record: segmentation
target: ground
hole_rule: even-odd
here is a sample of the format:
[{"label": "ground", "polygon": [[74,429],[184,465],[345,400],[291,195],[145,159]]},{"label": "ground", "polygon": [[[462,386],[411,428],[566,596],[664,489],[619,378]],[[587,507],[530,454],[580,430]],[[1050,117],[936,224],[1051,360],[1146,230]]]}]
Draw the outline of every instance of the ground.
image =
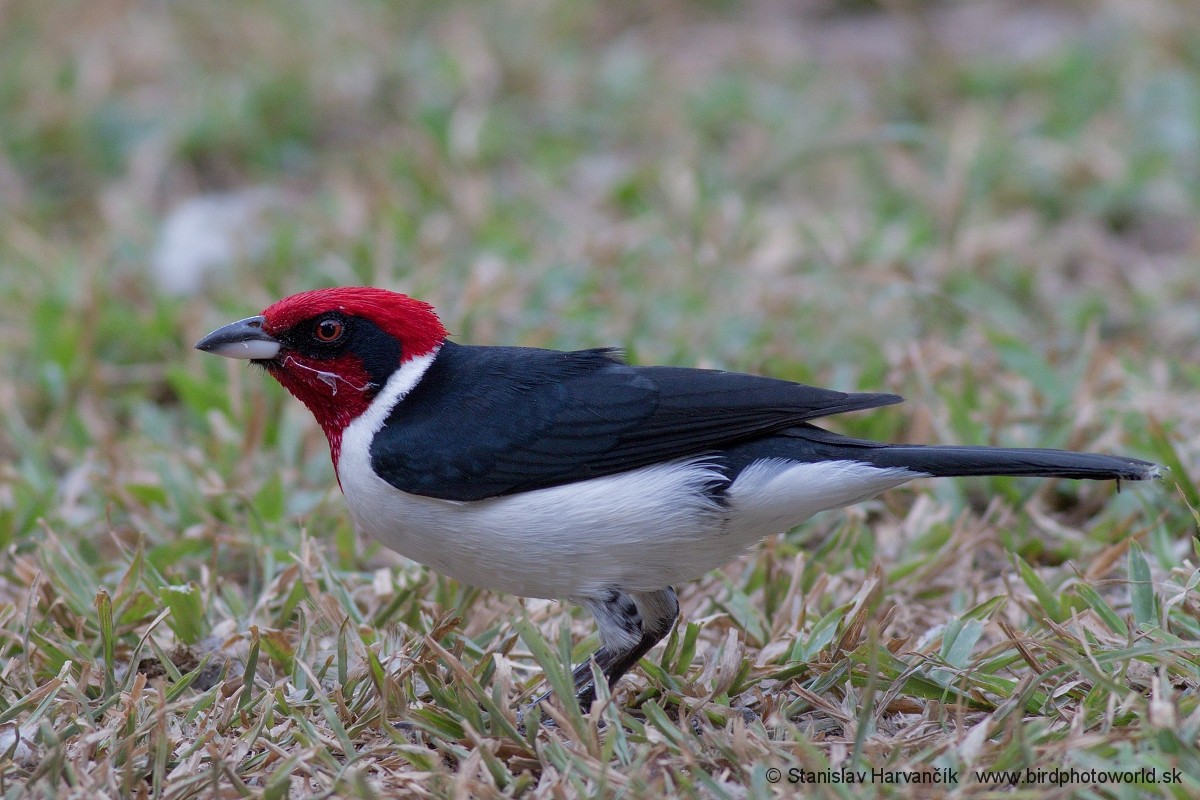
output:
[{"label": "ground", "polygon": [[[700,796],[705,797],[1193,797],[1200,793],[1200,563],[1196,543],[1200,464],[1200,11],[1186,0],[1090,3],[756,2],[575,3],[559,0],[429,4],[108,0],[79,4],[0,3],[0,441],[0,784],[8,797]],[[201,334],[296,290],[335,284],[378,284],[432,301],[459,342],[567,347],[621,346],[631,361],[745,370],[849,390],[900,392],[907,404],[838,420],[840,431],[896,441],[1066,447],[1141,456],[1170,467],[1162,483],[1124,486],[992,479],[916,483],[853,509],[822,515],[680,591],[683,621],[589,718],[550,703],[557,725],[517,724],[514,711],[596,646],[592,623],[577,608],[474,591],[400,560],[352,531],[316,423],[261,372],[191,351]]]}]

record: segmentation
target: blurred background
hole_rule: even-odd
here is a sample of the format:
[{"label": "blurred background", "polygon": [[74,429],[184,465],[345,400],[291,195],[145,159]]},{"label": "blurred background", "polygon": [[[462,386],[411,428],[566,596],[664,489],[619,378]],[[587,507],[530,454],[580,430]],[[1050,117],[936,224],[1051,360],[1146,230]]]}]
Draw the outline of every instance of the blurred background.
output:
[{"label": "blurred background", "polygon": [[[1078,333],[1094,322],[1106,333],[1141,327],[1147,346],[1185,347],[1196,342],[1196,194],[1200,136],[1195,9],[1189,3],[845,2],[826,0],[588,4],[539,0],[505,3],[181,3],[100,1],[86,4],[5,2],[1,7],[3,263],[16,301],[55,296],[62,309],[82,309],[102,298],[127,309],[134,328],[154,311],[202,306],[255,310],[281,294],[322,284],[371,283],[409,290],[435,301],[457,334],[489,340],[625,341],[655,360],[705,357],[716,360],[823,358],[827,347],[902,347],[925,335],[958,333],[965,317],[1031,339],[1057,325]],[[114,358],[149,362],[177,351],[157,335]]]},{"label": "blurred background", "polygon": [[[267,591],[311,535],[338,570],[368,576],[355,588],[386,606],[389,588],[362,571],[395,561],[350,530],[318,426],[265,375],[191,351],[201,334],[293,292],[322,286],[369,283],[431,301],[460,342],[568,348],[621,345],[633,362],[733,368],[835,387],[906,394],[908,405],[838,423],[850,433],[899,440],[1088,448],[1152,458],[1172,466],[1173,482],[1156,494],[999,480],[938,484],[893,494],[873,511],[875,540],[833,518],[813,521],[801,541],[836,534],[824,569],[859,571],[878,558],[930,567],[908,591],[964,608],[963,574],[997,576],[1013,551],[1057,581],[1070,579],[1069,559],[1087,557],[1138,529],[1161,581],[1189,552],[1200,450],[1200,6],[1187,0],[921,2],[869,0],[385,2],[92,0],[82,3],[0,0],[0,506],[0,598],[24,608],[30,592],[48,592],[33,629],[92,631],[96,591],[134,573],[117,608],[135,642],[164,585],[190,585],[206,602],[175,610],[173,635],[193,644],[212,631],[241,630],[268,606],[284,630],[295,608]],[[994,513],[994,498],[1033,512],[1010,519],[964,573],[935,569],[959,512]],[[54,675],[74,647],[100,641],[82,636],[41,651],[30,675]]]}]

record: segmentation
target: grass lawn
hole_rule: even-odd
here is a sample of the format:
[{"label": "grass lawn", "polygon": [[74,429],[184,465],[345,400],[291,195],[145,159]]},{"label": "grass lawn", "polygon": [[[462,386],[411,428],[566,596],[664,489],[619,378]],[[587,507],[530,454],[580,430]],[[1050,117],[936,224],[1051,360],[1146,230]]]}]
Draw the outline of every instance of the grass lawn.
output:
[{"label": "grass lawn", "polygon": [[[1198,797],[1200,788],[1200,13],[1192,1],[1018,2],[519,2],[16,2],[0,3],[0,758],[3,797],[799,797]],[[597,646],[591,618],[561,603],[490,594],[439,577],[358,536],[349,524],[322,434],[305,410],[262,373],[190,349],[202,334],[297,290],[339,284],[376,284],[432,301],[459,342],[571,348],[620,345],[631,361],[750,371],[847,390],[901,392],[908,404],[837,420],[844,433],[897,441],[1061,447],[1144,456],[1171,468],[1152,486],[993,479],[919,482],[843,512],[823,514],[679,592],[684,619],[592,716],[547,703],[554,724],[516,725],[515,710]]]}]

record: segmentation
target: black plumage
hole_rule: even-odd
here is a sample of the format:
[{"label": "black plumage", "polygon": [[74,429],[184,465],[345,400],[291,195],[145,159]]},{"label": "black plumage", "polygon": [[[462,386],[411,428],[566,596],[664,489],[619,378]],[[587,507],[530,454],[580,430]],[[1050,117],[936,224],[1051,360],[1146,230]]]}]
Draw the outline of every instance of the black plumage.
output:
[{"label": "black plumage", "polygon": [[811,419],[901,402],[893,394],[845,393],[760,376],[701,369],[627,366],[608,349],[567,353],[529,348],[475,347],[446,342],[418,385],[392,411],[370,447],[374,471],[394,487],[408,493],[458,501],[473,501],[600,477],[682,458],[710,455],[729,481],[760,457],[799,461],[852,460],[884,467],[903,467],[931,475],[1034,475],[1085,478],[1144,477],[1149,464],[1135,459],[1044,450],[888,445],[843,437],[805,423]]}]

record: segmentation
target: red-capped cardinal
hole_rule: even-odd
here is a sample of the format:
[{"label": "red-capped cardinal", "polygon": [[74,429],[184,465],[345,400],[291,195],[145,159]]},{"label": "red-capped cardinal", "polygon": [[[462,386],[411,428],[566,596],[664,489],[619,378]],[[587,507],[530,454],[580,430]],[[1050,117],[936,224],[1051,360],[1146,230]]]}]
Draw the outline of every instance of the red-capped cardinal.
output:
[{"label": "red-capped cardinal", "polygon": [[[811,419],[901,402],[898,395],[838,392],[765,377],[701,369],[628,366],[610,349],[568,352],[516,347],[471,346],[452,343],[431,306],[401,294],[373,288],[335,288],[304,292],[279,301],[256,316],[221,327],[195,345],[200,350],[261,365],[312,412],[328,438],[337,475],[355,524],[400,554],[468,584],[524,596],[568,599],[592,611],[603,643],[593,658],[612,684],[670,631],[679,610],[673,586],[726,564],[764,537],[788,530],[818,512],[857,503],[918,477],[993,475],[1141,481],[1159,476],[1157,465],[1133,458],[1043,449],[898,445],[848,438],[814,426]],[[587,707],[595,695],[588,662],[575,669],[576,697]]]}]

